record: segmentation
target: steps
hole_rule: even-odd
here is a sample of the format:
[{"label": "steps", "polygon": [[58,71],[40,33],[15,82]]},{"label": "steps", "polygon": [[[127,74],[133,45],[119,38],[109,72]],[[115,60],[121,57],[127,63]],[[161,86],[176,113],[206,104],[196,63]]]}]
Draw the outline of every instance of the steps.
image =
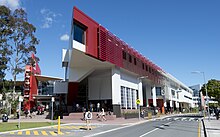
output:
[{"label": "steps", "polygon": [[[63,116],[63,119],[68,120],[82,120],[83,118],[83,112],[77,112],[75,113],[71,113],[67,116]],[[105,115],[105,118],[108,120],[115,120],[116,119],[116,115]],[[93,120],[97,119],[97,116],[98,112],[92,112],[93,118],[92,117]],[[99,119],[101,119],[100,117]]]}]

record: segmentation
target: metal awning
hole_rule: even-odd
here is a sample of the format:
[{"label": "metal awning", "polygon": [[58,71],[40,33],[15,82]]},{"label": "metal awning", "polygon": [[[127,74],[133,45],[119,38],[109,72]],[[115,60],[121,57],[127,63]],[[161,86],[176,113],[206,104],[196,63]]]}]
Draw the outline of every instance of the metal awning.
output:
[{"label": "metal awning", "polygon": [[44,82],[51,81],[60,80],[64,80],[61,78],[56,77],[41,75],[36,74],[34,75],[38,81],[43,81]]}]

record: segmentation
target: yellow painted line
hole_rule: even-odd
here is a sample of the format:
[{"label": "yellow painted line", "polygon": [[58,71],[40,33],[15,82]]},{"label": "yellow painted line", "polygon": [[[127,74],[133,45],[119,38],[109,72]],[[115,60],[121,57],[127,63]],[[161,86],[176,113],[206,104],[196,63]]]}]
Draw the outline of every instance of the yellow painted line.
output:
[{"label": "yellow painted line", "polygon": [[46,131],[42,131],[40,132],[44,135],[48,135]]},{"label": "yellow painted line", "polygon": [[18,133],[18,135],[22,135],[22,131],[18,131],[17,135]]},{"label": "yellow painted line", "polygon": [[201,137],[201,130],[200,126],[201,126],[199,121],[198,130],[198,137]]},{"label": "yellow painted line", "polygon": [[30,135],[30,131],[28,129],[26,132],[26,135]]},{"label": "yellow painted line", "polygon": [[38,131],[33,131],[34,135],[39,135]]},{"label": "yellow painted line", "polygon": [[73,129],[69,126],[65,126],[62,128],[67,129]]},{"label": "yellow painted line", "polygon": [[49,131],[49,132],[52,136],[56,136],[58,134],[54,133],[54,131]]},{"label": "yellow painted line", "polygon": [[78,126],[77,129],[85,128],[85,126]]},{"label": "yellow painted line", "polygon": [[79,128],[75,126],[71,126],[72,129],[79,129]]},{"label": "yellow painted line", "polygon": [[16,132],[10,132],[10,134],[14,134]]},{"label": "yellow painted line", "polygon": [[51,127],[57,129],[57,126],[56,126]]}]

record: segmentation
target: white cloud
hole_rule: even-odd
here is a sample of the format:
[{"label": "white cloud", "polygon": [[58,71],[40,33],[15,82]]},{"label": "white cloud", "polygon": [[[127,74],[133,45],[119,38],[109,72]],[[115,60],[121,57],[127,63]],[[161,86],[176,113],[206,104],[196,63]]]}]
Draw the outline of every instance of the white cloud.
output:
[{"label": "white cloud", "polygon": [[43,18],[42,23],[43,23],[41,27],[44,28],[50,28],[54,22],[55,22],[57,17],[62,16],[61,14],[57,14],[52,11],[48,9],[41,9],[40,12],[42,14]]},{"label": "white cloud", "polygon": [[65,34],[61,36],[60,39],[62,41],[68,41],[69,39],[69,35],[67,34]]},{"label": "white cloud", "polygon": [[8,7],[12,10],[14,10],[18,8],[20,8],[20,0],[0,0],[0,5],[3,5]]}]

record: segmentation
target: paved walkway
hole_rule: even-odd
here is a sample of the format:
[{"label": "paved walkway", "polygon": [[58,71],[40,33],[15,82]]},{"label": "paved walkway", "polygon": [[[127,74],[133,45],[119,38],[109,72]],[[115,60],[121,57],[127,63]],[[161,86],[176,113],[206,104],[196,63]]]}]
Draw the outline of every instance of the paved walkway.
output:
[{"label": "paved walkway", "polygon": [[[211,117],[209,121],[207,117],[204,119],[205,128],[206,128],[207,137],[220,137],[220,119],[218,120],[217,121],[215,117]],[[202,132],[202,137],[204,137],[203,133],[203,129]]]}]

